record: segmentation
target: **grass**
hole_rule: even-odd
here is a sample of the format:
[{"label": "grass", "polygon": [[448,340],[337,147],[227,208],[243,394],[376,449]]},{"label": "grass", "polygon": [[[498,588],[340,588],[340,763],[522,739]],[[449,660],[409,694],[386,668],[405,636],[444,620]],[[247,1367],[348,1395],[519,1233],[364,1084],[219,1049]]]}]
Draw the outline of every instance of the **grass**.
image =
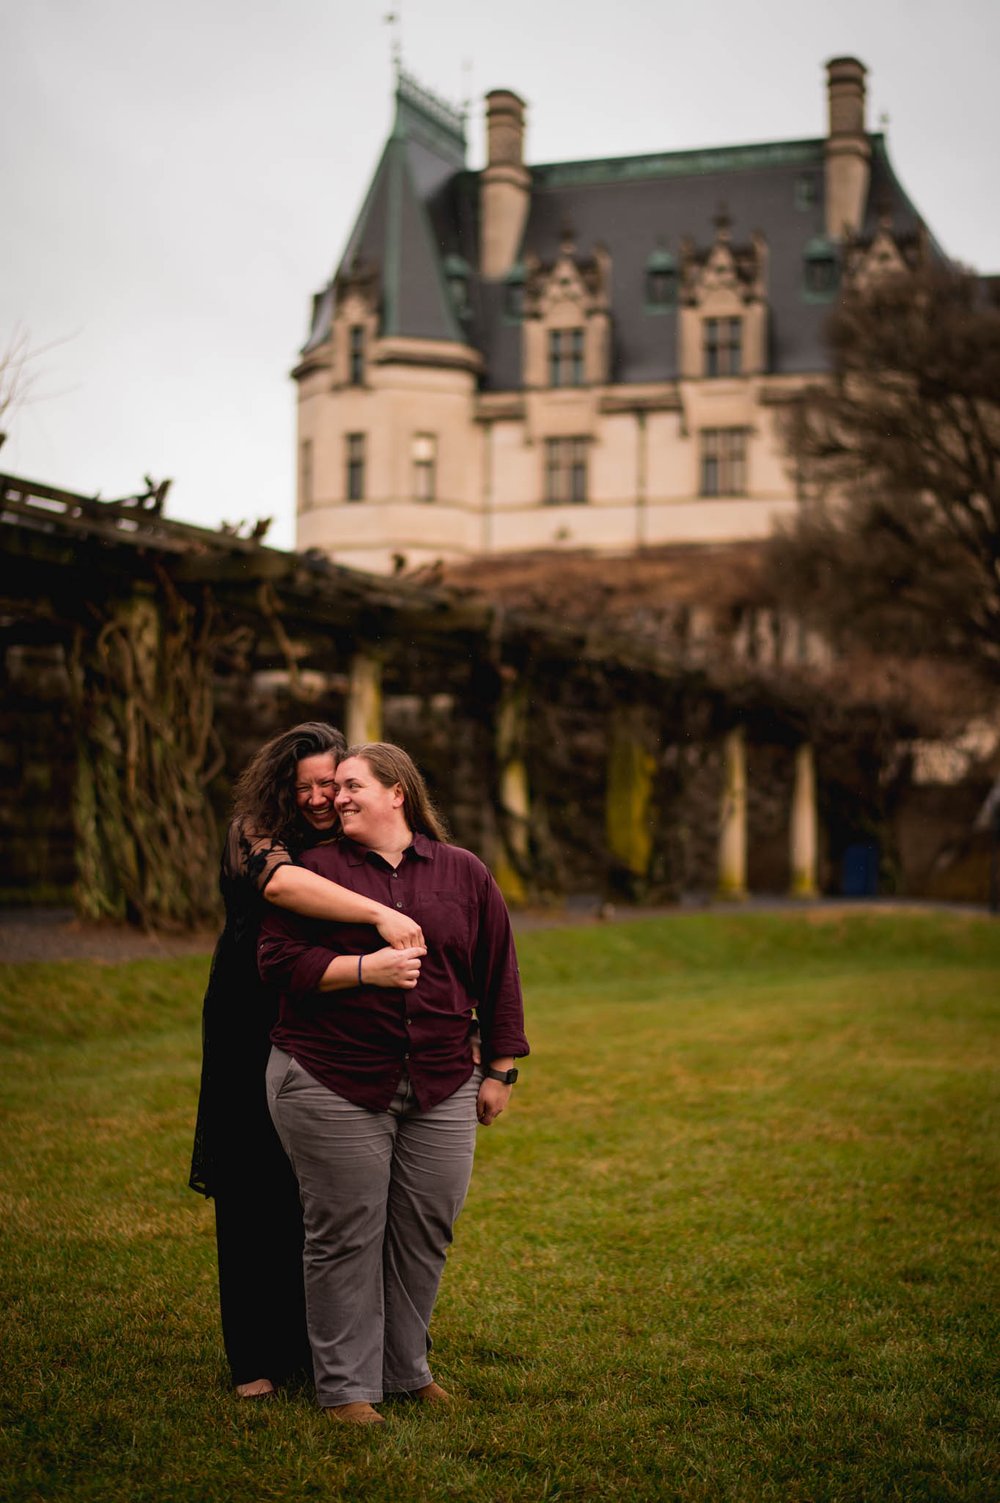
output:
[{"label": "grass", "polygon": [[470,1401],[447,1416],[392,1404],[378,1433],[331,1430],[303,1391],[254,1409],[228,1396],[217,1329],[211,1208],[183,1188],[197,1086],[198,1012],[207,961],[0,966],[3,1132],[0,1493],[10,1503],[26,1500],[386,1500],[749,1500],[997,1500],[997,1015],[1000,1010],[1000,926],[956,914],[832,915],[708,915],[525,934],[520,947],[533,1044],[509,1117],[481,1137],[477,1169],[435,1316],[435,1372]]}]

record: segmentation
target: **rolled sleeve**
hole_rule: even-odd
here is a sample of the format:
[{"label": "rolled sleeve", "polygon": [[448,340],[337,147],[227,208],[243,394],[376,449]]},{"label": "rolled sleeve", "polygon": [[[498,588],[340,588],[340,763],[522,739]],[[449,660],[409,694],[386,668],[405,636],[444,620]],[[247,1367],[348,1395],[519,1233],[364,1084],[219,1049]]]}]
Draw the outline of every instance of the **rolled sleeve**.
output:
[{"label": "rolled sleeve", "polygon": [[496,882],[484,868],[484,879],[480,894],[479,928],[474,967],[479,1000],[477,1010],[483,1037],[484,1057],[526,1057],[530,1051],[524,1028],[524,1011],[518,964],[509,914]]},{"label": "rolled sleeve", "polygon": [[265,916],[261,926],[257,949],[258,969],[263,980],[291,998],[301,998],[319,991],[321,981],[330,963],[341,952],[319,944],[302,933],[301,920],[290,919],[278,910],[271,910]]}]

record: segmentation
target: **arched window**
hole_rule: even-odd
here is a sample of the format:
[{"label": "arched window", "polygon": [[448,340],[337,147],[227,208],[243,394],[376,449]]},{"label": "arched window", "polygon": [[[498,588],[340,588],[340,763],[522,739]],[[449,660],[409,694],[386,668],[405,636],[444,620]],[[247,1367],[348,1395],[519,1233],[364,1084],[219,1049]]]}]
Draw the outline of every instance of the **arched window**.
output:
[{"label": "arched window", "polygon": [[444,271],[455,312],[461,320],[467,317],[470,311],[469,296],[469,282],[470,270],[467,262],[458,254],[449,254],[444,260]]},{"label": "arched window", "polygon": [[504,316],[513,321],[520,322],[524,313],[525,291],[525,270],[519,261],[512,267],[505,280],[504,293]]},{"label": "arched window", "polygon": [[839,279],[837,255],[835,246],[824,237],[816,237],[808,242],[805,249],[803,266],[804,290],[809,300],[830,301],[836,295]]},{"label": "arched window", "polygon": [[677,265],[674,256],[662,247],[658,247],[648,257],[645,270],[645,302],[646,310],[652,312],[664,311],[676,306],[677,290]]}]

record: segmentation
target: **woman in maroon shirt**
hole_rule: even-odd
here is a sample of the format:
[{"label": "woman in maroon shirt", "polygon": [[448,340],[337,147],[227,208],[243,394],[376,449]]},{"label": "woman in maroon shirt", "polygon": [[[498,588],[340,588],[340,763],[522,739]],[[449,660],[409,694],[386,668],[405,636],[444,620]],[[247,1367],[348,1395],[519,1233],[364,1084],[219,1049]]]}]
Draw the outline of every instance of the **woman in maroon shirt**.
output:
[{"label": "woman in maroon shirt", "polygon": [[[514,1059],[527,1054],[520,983],[508,912],[492,876],[475,855],[449,844],[417,768],[400,748],[381,743],[351,748],[337,766],[335,804],[345,836],[302,856],[306,868],[413,918],[422,928],[427,954],[413,953],[399,981],[385,985],[376,932],[367,924],[336,926],[271,911],[261,924],[260,973],[283,993],[266,1080],[272,1116],[298,1179],[304,1209],[307,1318],[319,1401],[330,1417],[360,1423],[382,1422],[373,1405],[391,1391],[442,1404],[449,1399],[427,1367],[428,1327],[448,1246],[471,1176],[476,1124],[489,1126],[506,1107],[515,1078]],[[475,1064],[469,1038],[478,1021],[485,1069]]]}]

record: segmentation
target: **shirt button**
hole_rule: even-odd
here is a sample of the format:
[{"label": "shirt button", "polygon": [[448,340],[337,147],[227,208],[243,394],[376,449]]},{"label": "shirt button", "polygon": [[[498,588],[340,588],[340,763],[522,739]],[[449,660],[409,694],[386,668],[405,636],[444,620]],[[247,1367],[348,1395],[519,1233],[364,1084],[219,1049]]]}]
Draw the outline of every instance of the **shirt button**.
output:
[{"label": "shirt button", "polygon": [[397,902],[395,906],[396,906],[397,909],[402,909],[403,905],[401,902]]},{"label": "shirt button", "polygon": [[394,880],[398,878],[398,872],[394,870],[391,874],[392,879]]},{"label": "shirt button", "polygon": [[411,1026],[412,1020],[408,1015],[405,1020],[405,1022],[407,1027]]}]

